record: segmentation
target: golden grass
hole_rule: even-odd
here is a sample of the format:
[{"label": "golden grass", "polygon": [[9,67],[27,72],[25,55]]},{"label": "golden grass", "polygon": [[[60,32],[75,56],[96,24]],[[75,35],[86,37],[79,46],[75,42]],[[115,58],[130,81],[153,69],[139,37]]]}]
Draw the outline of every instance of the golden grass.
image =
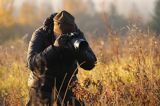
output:
[{"label": "golden grass", "polygon": [[[106,39],[100,39],[91,38],[90,43],[98,58],[98,62],[95,68],[91,71],[86,71],[82,69],[79,69],[78,77],[79,79],[79,83],[75,89],[75,95],[80,99],[86,101],[86,104],[89,105],[94,104],[95,106],[99,105],[104,106],[129,106],[153,106],[160,105],[160,48],[160,39],[152,33],[147,32],[143,32],[137,29],[130,29],[126,36],[120,36],[115,33],[110,33]],[[29,72],[26,67],[26,56],[27,46],[23,40],[18,39],[9,42],[0,46],[0,93],[0,105],[5,103],[5,104],[13,106],[24,105],[27,99],[28,94],[27,79]]]}]

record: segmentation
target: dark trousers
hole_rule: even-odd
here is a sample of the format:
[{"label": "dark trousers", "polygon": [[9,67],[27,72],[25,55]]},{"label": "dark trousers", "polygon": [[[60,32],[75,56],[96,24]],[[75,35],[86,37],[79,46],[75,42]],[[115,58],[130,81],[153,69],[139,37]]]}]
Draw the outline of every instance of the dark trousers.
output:
[{"label": "dark trousers", "polygon": [[60,92],[58,97],[57,98],[58,92],[56,90],[52,90],[52,92],[49,92],[43,91],[37,88],[30,88],[29,96],[30,96],[29,100],[26,106],[84,106],[84,103],[77,100],[73,95],[72,91],[70,90],[68,90],[66,94],[66,95],[64,100],[64,96],[65,92],[63,91]]}]

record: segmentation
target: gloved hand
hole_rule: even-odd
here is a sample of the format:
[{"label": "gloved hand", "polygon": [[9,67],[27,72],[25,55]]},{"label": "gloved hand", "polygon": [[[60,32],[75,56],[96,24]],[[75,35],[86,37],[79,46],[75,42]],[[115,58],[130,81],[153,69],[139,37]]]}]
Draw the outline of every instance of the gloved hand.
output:
[{"label": "gloved hand", "polygon": [[71,42],[70,39],[70,37],[66,35],[61,35],[55,40],[54,45],[54,46],[59,47],[64,49],[68,49],[69,50],[74,51],[74,47]]}]

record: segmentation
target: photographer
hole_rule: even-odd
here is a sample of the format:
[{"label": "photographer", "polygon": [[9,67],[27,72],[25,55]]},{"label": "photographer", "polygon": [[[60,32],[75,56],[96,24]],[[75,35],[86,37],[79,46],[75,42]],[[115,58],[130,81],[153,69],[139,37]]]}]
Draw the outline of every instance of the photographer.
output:
[{"label": "photographer", "polygon": [[[78,71],[77,69],[77,65],[79,64],[81,68],[85,69],[86,70],[91,70],[95,65],[96,61],[97,61],[95,56],[84,36],[82,32],[78,29],[74,21],[74,17],[69,13],[66,11],[61,11],[61,12],[53,14],[45,20],[44,25],[36,30],[33,34],[29,44],[28,52],[27,56],[28,66],[31,71],[30,77],[28,82],[30,87],[30,99],[27,105],[28,106],[51,106],[56,101],[58,105],[68,105],[66,104],[78,106],[82,104],[84,105],[83,101],[78,101],[74,96],[72,91],[72,87],[69,86],[73,83],[71,82],[77,81],[77,79],[76,75]],[[74,105],[73,103],[74,100]]]}]

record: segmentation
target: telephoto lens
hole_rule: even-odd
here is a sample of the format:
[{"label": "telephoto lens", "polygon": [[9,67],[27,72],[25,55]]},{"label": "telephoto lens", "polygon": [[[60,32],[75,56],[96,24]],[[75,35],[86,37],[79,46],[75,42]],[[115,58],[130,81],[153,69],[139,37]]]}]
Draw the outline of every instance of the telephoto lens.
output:
[{"label": "telephoto lens", "polygon": [[82,50],[87,47],[88,47],[88,43],[85,39],[79,38],[78,37],[78,33],[74,32],[75,33],[70,33],[71,41],[76,51]]}]

